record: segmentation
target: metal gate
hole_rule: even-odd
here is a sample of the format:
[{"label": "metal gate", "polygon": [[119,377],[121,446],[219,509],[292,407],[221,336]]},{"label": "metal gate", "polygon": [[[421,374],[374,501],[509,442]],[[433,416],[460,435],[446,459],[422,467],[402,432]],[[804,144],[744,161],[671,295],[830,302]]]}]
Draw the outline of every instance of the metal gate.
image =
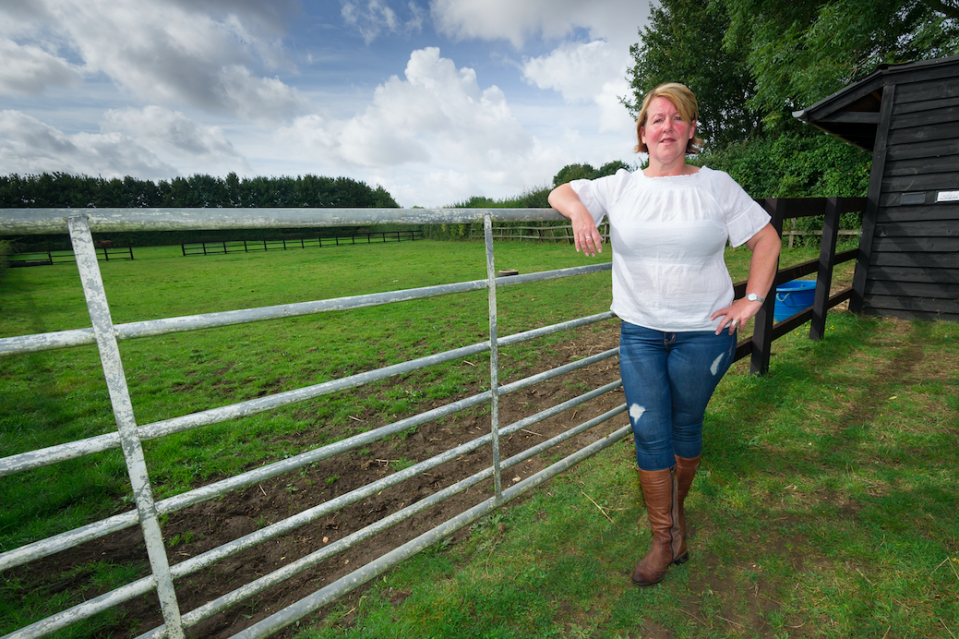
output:
[{"label": "metal gate", "polygon": [[[102,209],[82,212],[66,209],[10,209],[0,211],[0,224],[7,233],[33,234],[69,231],[93,328],[0,338],[0,357],[96,343],[98,347],[116,421],[116,432],[0,458],[0,477],[116,448],[122,449],[137,508],[0,554],[1,572],[136,525],[142,529],[152,574],[9,634],[4,639],[41,637],[151,591],[156,591],[165,624],[141,634],[141,638],[183,638],[194,625],[251,597],[476,484],[493,480],[493,496],[233,636],[236,638],[266,637],[365,583],[404,560],[631,434],[628,425],[606,432],[592,443],[510,487],[503,487],[502,472],[625,412],[624,404],[516,455],[501,460],[500,438],[620,388],[619,380],[511,424],[499,424],[499,397],[618,355],[616,348],[507,384],[499,385],[498,348],[613,318],[610,311],[503,337],[497,335],[497,288],[610,270],[610,263],[500,278],[496,277],[491,220],[517,222],[564,219],[552,210],[378,209]],[[469,223],[482,219],[485,225],[487,279],[383,293],[114,325],[90,231],[110,232],[127,231],[318,227],[377,223],[429,224]],[[489,340],[339,379],[147,424],[136,423],[117,341],[407,301],[486,289],[489,301]],[[487,391],[217,482],[156,502],[142,448],[142,442],[294,404],[448,361],[489,352],[491,377]],[[187,560],[171,565],[160,526],[160,517],[407,430],[480,404],[490,406],[490,433]],[[180,610],[175,581],[205,569],[224,558],[272,539],[467,453],[488,447],[492,464],[483,471],[462,480],[191,611]]]}]

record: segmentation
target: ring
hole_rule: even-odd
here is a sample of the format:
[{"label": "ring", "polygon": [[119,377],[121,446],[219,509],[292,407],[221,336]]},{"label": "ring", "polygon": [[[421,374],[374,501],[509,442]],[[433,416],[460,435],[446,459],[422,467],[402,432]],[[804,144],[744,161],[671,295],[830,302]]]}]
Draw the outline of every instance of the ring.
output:
[{"label": "ring", "polygon": [[737,326],[739,325],[739,321],[737,320],[732,320],[731,323],[733,326]]}]

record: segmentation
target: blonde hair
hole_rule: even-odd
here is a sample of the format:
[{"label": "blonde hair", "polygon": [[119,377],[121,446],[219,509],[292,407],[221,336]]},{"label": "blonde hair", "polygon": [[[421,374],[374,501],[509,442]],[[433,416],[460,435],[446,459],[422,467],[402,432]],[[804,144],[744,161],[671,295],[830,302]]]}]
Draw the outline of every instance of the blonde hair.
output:
[{"label": "blonde hair", "polygon": [[[638,153],[648,151],[646,144],[642,140],[642,127],[646,124],[648,110],[652,100],[658,97],[666,98],[672,103],[682,118],[688,124],[698,121],[698,104],[695,96],[689,88],[679,83],[666,83],[658,86],[649,92],[644,98],[637,119],[637,138],[638,142],[634,150]],[[700,137],[694,137],[687,142],[686,154],[697,154],[705,142]]]}]

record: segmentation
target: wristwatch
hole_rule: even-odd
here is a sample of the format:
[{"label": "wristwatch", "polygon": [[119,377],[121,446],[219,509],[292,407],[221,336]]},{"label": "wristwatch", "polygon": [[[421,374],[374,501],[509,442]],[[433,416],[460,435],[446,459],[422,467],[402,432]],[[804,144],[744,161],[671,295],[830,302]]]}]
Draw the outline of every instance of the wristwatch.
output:
[{"label": "wristwatch", "polygon": [[745,296],[745,300],[746,299],[750,301],[763,303],[765,300],[765,298],[761,297],[754,293],[750,293]]}]

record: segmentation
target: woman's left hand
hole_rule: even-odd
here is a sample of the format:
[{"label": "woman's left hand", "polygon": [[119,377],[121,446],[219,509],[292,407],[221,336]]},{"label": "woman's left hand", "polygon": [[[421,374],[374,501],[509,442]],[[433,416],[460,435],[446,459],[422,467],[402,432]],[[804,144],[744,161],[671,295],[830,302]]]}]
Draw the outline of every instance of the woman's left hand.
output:
[{"label": "woman's left hand", "polygon": [[724,330],[728,330],[730,335],[740,328],[744,326],[752,317],[756,315],[762,306],[761,302],[755,302],[742,298],[735,301],[731,305],[716,311],[711,315],[710,319],[714,320],[719,317],[723,317],[719,325],[716,330],[717,335]]},{"label": "woman's left hand", "polygon": [[[772,287],[776,274],[781,243],[778,233],[771,224],[767,224],[745,243],[753,253],[750,262],[750,268],[746,291],[755,293],[760,296],[766,296]],[[740,298],[728,306],[713,313],[710,319],[714,320],[718,317],[724,316],[716,330],[716,334],[728,329],[730,334],[746,324],[762,307],[762,302]]]}]

